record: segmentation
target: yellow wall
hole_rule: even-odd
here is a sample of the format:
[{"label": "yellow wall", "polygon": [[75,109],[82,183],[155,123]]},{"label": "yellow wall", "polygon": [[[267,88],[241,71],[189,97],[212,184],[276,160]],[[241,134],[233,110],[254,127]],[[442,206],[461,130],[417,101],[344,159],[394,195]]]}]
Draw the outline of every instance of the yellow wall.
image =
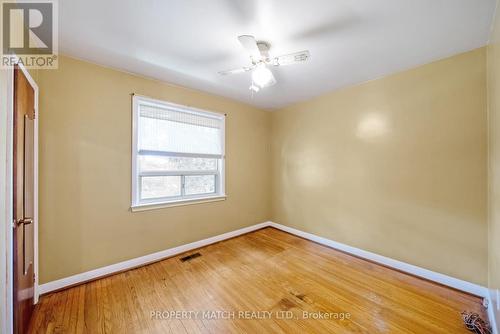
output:
[{"label": "yellow wall", "polygon": [[480,284],[487,284],[487,139],[486,98],[486,49],[482,48],[401,73],[328,94],[306,102],[294,105],[274,113],[272,122],[273,142],[272,149],[273,221],[432,270]]},{"label": "yellow wall", "polygon": [[491,39],[491,43],[488,47],[488,88],[489,136],[489,183],[490,187],[489,192],[489,258],[489,288],[500,289],[500,20],[497,14]]},{"label": "yellow wall", "polygon": [[[481,284],[487,282],[487,185],[486,50],[482,48],[385,78],[335,92],[271,113],[256,109],[227,99],[146,79],[62,56],[59,70],[43,70],[36,73],[40,94],[40,282],[46,282],[233,230],[269,219],[341,242],[439,272]],[[130,204],[131,92],[227,114],[227,201],[131,213]]]},{"label": "yellow wall", "polygon": [[[37,72],[40,93],[40,283],[46,282],[201,239],[267,220],[270,216],[270,113],[223,98],[150,80],[61,56],[58,70],[45,70]],[[226,121],[226,190],[228,197],[226,201],[178,207],[135,213],[130,213],[131,187],[131,92],[228,114]]]}]

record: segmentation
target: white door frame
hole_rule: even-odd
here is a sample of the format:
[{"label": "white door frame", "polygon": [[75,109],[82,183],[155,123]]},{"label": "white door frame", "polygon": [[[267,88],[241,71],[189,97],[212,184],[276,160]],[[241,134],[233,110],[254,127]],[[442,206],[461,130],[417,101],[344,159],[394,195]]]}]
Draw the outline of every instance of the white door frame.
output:
[{"label": "white door frame", "polygon": [[[2,307],[5,311],[1,315],[0,320],[5,320],[4,326],[0,327],[0,331],[7,333],[12,333],[13,329],[13,224],[13,123],[14,101],[14,68],[3,70],[2,76],[7,77],[6,92],[6,114],[0,122],[0,127],[5,119],[6,148],[5,153],[6,171],[5,175],[0,178],[5,180],[5,199],[3,199],[5,207],[5,216],[0,218],[0,222],[4,221],[5,248],[0,250],[0,255],[6,259],[6,286],[1,286],[5,291],[5,299],[2,300]],[[34,303],[36,304],[39,298],[38,263],[38,202],[39,197],[38,192],[38,138],[39,114],[38,107],[39,91],[38,86],[27,70],[22,64],[18,63],[18,65],[34,90],[35,106],[34,135],[34,224],[34,273],[35,277],[34,288]],[[5,139],[1,137],[0,142]]]}]

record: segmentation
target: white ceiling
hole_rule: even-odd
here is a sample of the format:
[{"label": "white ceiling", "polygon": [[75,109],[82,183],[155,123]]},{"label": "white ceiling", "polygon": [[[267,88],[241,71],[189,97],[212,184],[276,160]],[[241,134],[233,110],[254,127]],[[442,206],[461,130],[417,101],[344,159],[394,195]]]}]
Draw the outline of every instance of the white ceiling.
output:
[{"label": "white ceiling", "polygon": [[[60,0],[60,51],[65,54],[88,60],[96,63],[228,97],[267,109],[277,108],[313,97],[329,91],[380,77],[485,45],[488,40],[496,0],[242,0]],[[248,65],[250,60],[238,41],[237,35],[248,34],[271,43],[271,55],[278,55],[307,49],[312,53],[308,63],[272,69],[278,83],[253,95],[249,89],[250,73],[224,77],[217,75],[217,71]]]}]

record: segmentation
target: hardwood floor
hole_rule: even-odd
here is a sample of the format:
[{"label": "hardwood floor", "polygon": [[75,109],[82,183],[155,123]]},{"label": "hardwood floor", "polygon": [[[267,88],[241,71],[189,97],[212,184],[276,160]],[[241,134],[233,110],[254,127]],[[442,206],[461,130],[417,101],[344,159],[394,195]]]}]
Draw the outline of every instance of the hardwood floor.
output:
[{"label": "hardwood floor", "polygon": [[[476,311],[486,318],[480,298],[432,283],[343,253],[311,242],[272,228],[267,228],[162,261],[42,297],[36,308],[30,327],[31,333],[427,333],[467,333],[460,316],[462,310]],[[180,258],[197,252],[201,255],[183,263]],[[309,317],[324,315],[332,319],[307,319],[305,315]],[[170,311],[194,311],[170,316]]]}]

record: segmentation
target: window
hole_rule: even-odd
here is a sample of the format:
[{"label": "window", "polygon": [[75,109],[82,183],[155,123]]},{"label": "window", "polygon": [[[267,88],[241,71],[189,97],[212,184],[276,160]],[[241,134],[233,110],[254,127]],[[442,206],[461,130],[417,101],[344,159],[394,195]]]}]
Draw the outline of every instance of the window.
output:
[{"label": "window", "polygon": [[192,108],[155,100],[135,95],[133,99],[133,148],[132,171],[132,208],[141,208],[150,206],[169,205],[194,201],[224,199],[224,135],[225,115],[203,111]]}]

